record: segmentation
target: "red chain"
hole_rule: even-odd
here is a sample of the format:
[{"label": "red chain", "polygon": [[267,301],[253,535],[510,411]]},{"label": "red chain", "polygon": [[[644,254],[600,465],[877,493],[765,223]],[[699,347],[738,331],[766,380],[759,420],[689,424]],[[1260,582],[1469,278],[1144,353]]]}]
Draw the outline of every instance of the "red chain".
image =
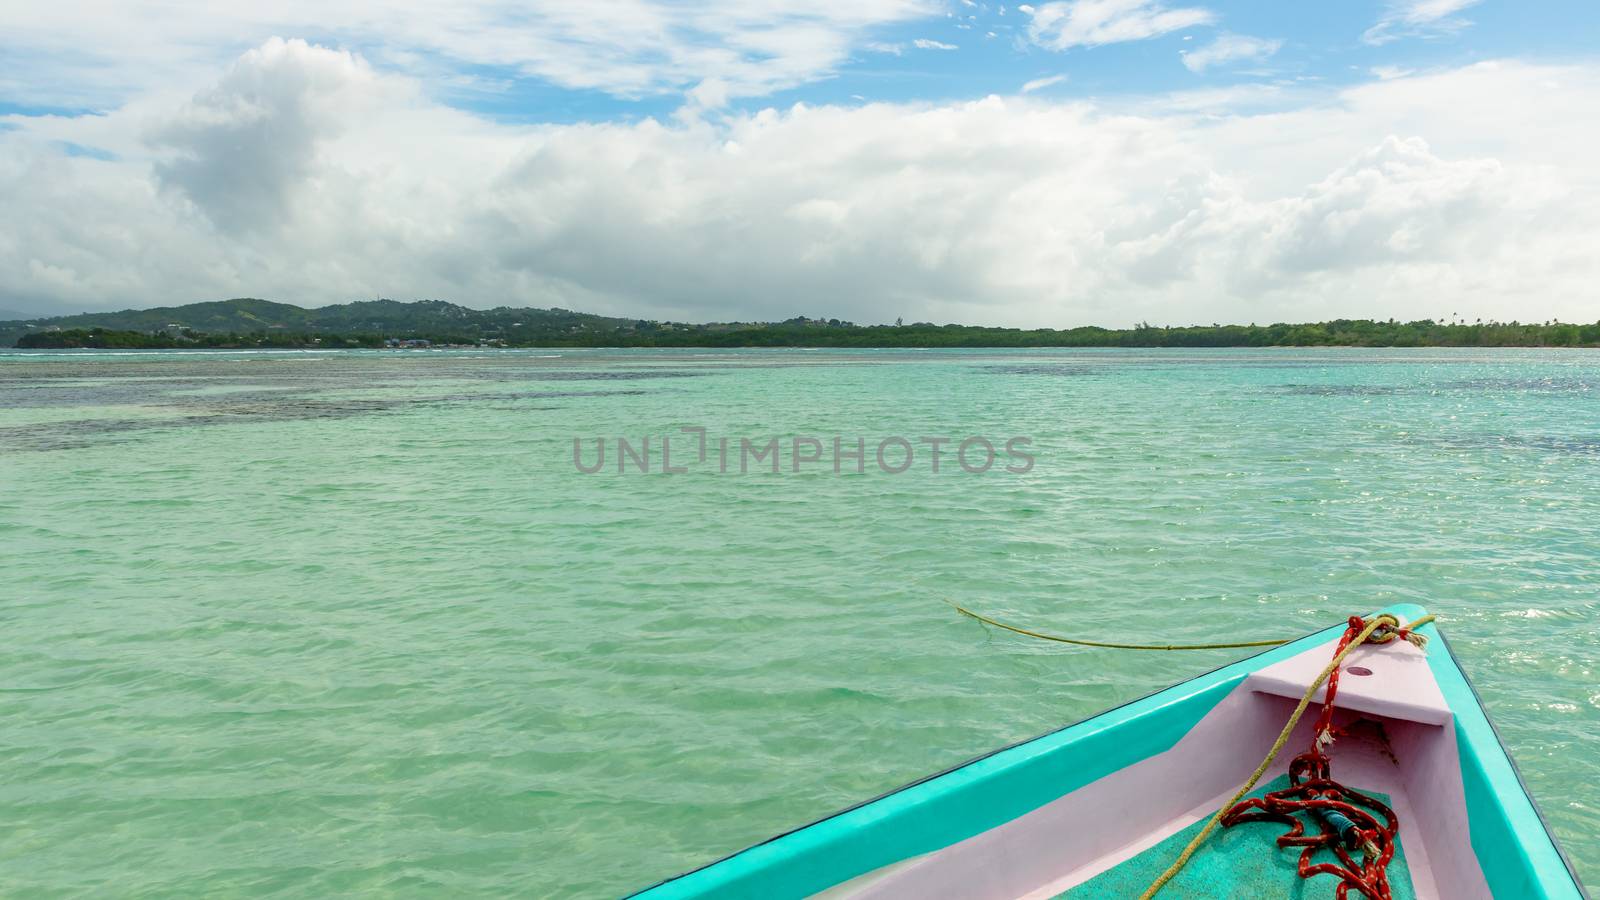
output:
[{"label": "red chain", "polygon": [[[1267,821],[1288,825],[1290,829],[1276,839],[1279,847],[1302,846],[1297,872],[1304,879],[1316,874],[1330,874],[1342,879],[1336,891],[1337,900],[1344,900],[1352,888],[1371,900],[1392,900],[1386,870],[1394,854],[1399,821],[1393,811],[1380,801],[1345,787],[1331,778],[1331,761],[1323,749],[1324,742],[1332,740],[1332,716],[1339,675],[1337,666],[1329,675],[1323,707],[1314,729],[1311,748],[1293,760],[1289,768],[1290,787],[1240,801],[1221,818],[1222,825]],[[1336,657],[1368,624],[1359,616],[1352,616],[1335,652]],[[1339,864],[1311,862],[1316,851],[1331,850]],[[1330,814],[1344,817],[1354,827],[1341,833],[1327,818]],[[1318,833],[1306,835],[1304,821],[1294,813],[1306,813],[1318,826]],[[1351,851],[1366,848],[1360,863],[1351,855]],[[1396,629],[1393,636],[1405,639],[1407,629]]]}]

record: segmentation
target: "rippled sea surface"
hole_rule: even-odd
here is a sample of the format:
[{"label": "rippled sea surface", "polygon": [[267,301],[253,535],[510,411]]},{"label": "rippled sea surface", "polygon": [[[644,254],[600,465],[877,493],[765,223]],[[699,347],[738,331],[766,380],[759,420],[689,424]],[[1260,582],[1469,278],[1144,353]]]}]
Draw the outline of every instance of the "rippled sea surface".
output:
[{"label": "rippled sea surface", "polygon": [[[597,896],[620,894],[1008,742],[1036,734],[1224,663],[1229,652],[1143,654],[1074,649],[989,632],[945,606],[948,599],[1052,631],[1184,641],[1296,635],[1391,602],[1413,601],[1436,612],[1580,876],[1600,884],[1600,354],[1578,351],[633,352],[553,351],[229,354],[0,353],[0,893],[319,895],[339,891]],[[967,473],[953,462],[954,440],[1031,437],[1032,471]],[[876,472],[878,441],[948,436],[937,475],[923,442],[905,474]],[[738,472],[738,439],[782,438],[782,472]],[[615,471],[615,437],[651,438],[652,475]],[[868,472],[832,471],[832,437],[866,440]],[[607,467],[594,475],[575,470],[572,439],[608,441]],[[791,437],[817,436],[824,460],[791,472]],[[687,472],[659,475],[661,434]],[[711,452],[702,464],[686,427],[706,428]],[[718,438],[734,443],[729,473],[717,471]]]}]

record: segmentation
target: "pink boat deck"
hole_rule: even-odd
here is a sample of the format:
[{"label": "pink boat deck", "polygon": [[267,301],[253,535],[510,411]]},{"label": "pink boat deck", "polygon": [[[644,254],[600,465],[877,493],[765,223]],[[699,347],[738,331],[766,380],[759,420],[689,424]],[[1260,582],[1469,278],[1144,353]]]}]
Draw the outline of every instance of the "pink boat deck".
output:
[{"label": "pink boat deck", "polygon": [[[1031,900],[1056,897],[1212,815],[1253,772],[1309,685],[1333,657],[1333,641],[1252,673],[1169,750],[1103,777],[1025,815],[939,851],[873,872],[826,892],[828,897]],[[1399,641],[1353,651],[1340,678],[1335,724],[1348,732],[1330,748],[1335,777],[1359,791],[1387,794],[1398,820],[1415,897],[1472,900],[1491,897],[1469,840],[1453,718],[1421,650]],[[1290,759],[1309,745],[1317,705],[1311,706],[1263,783],[1285,774]],[[1263,853],[1289,853],[1276,847],[1270,829],[1261,828]],[[1282,897],[1294,886],[1286,883],[1265,896]]]}]

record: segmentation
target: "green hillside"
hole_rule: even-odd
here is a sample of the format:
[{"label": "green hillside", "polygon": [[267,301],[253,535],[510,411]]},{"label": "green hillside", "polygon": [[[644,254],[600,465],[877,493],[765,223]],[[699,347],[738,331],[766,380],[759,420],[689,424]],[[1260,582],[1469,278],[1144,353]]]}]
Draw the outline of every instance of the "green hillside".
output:
[{"label": "green hillside", "polygon": [[1600,346],[1600,324],[1342,320],[1321,323],[1160,327],[1145,325],[1122,330],[1087,326],[1064,329],[1022,329],[919,323],[889,326],[860,326],[847,322],[799,317],[782,322],[689,324],[603,317],[560,309],[498,308],[480,311],[442,301],[363,301],[311,309],[256,299],[244,299],[0,323],[0,346],[14,346],[27,335],[27,347],[374,347],[389,339],[417,339],[439,344],[469,344],[490,341],[508,346],[794,347],[1190,347],[1373,346],[1555,347]]},{"label": "green hillside", "polygon": [[216,335],[245,335],[277,332],[310,335],[356,335],[386,337],[437,337],[469,342],[492,337],[517,342],[541,340],[584,331],[611,331],[636,325],[635,320],[616,319],[556,309],[500,308],[478,311],[443,301],[400,302],[391,300],[360,301],[311,309],[254,298],[242,298],[174,306],[0,322],[0,346],[12,346],[29,331],[98,329],[123,332],[192,332]]}]

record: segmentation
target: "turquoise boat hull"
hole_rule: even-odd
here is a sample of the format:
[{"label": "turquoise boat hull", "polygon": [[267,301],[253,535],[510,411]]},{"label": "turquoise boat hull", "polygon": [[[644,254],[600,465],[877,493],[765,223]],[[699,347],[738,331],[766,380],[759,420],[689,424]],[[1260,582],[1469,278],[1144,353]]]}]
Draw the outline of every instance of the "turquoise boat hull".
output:
[{"label": "turquoise boat hull", "polygon": [[[1345,629],[1341,623],[1031,740],[999,750],[663,882],[634,895],[645,900],[808,897],[1025,898],[1137,896],[1150,872],[1160,873],[1192,834],[1253,771]],[[1367,738],[1342,738],[1330,749],[1336,778],[1359,790],[1384,796],[1400,816],[1399,856],[1390,868],[1396,898],[1581,898],[1586,893],[1551,836],[1473,689],[1433,624],[1418,629],[1431,638],[1425,653],[1403,642],[1360,648],[1346,662],[1335,709],[1342,731]],[[1161,896],[1332,896],[1336,878],[1319,874],[1297,888],[1292,851],[1277,848],[1273,828],[1250,824],[1212,838]],[[1309,713],[1288,744],[1298,753],[1310,739]],[[1425,614],[1414,605],[1384,609],[1409,622]],[[1289,752],[1262,781],[1282,778]]]}]

